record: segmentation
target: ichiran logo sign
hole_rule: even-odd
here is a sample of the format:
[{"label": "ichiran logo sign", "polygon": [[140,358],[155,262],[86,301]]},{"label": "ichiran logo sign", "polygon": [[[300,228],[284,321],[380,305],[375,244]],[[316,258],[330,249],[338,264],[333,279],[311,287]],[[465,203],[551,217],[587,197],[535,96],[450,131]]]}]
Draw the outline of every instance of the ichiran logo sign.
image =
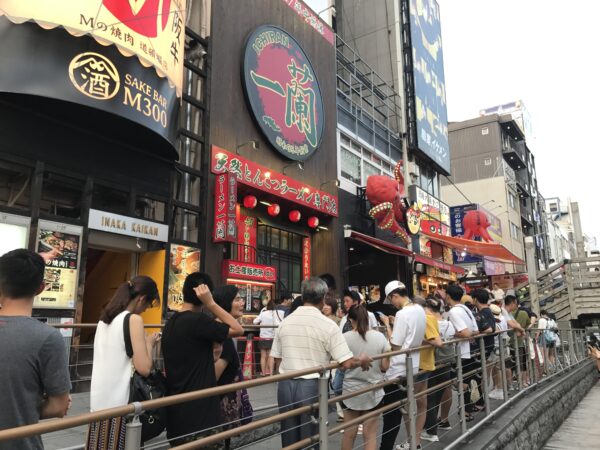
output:
[{"label": "ichiran logo sign", "polygon": [[309,158],[320,145],[324,126],[324,110],[320,88],[313,68],[308,58],[296,40],[282,29],[271,25],[258,27],[250,36],[245,47],[242,78],[248,102],[258,125],[273,147],[289,159],[303,161]]}]

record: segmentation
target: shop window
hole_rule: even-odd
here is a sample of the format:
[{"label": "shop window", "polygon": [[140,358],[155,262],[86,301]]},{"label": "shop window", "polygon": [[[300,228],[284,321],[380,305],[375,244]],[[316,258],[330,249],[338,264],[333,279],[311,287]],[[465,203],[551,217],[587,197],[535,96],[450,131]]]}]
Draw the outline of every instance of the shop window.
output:
[{"label": "shop window", "polygon": [[163,222],[165,221],[165,214],[166,206],[165,202],[160,201],[145,197],[138,197],[136,200],[135,212],[135,216],[154,221]]},{"label": "shop window", "polygon": [[176,207],[174,211],[174,219],[171,231],[172,238],[176,240],[186,241],[195,243],[199,242],[199,224],[200,222],[199,213],[185,208]]},{"label": "shop window", "polygon": [[290,233],[286,232],[288,231],[281,230],[280,244],[280,248],[283,250],[289,250],[289,239]]},{"label": "shop window", "polygon": [[275,228],[271,228],[270,238],[271,238],[269,247],[276,249],[280,249],[280,230]]},{"label": "shop window", "polygon": [[93,209],[101,210],[123,215],[129,215],[130,192],[112,187],[106,186],[101,184],[95,183],[93,188],[92,205]]},{"label": "shop window", "polygon": [[361,185],[361,157],[344,148],[341,148],[341,175],[346,179],[358,185]]},{"label": "shop window", "polygon": [[32,175],[32,170],[31,168],[6,162],[0,162],[0,205],[7,206],[13,208],[28,209],[30,204],[30,198]]},{"label": "shop window", "polygon": [[374,175],[380,175],[381,173],[380,169],[370,164],[365,161],[363,167],[363,174],[364,178],[363,185],[366,185],[367,180],[369,176]]},{"label": "shop window", "polygon": [[51,172],[45,172],[43,178],[41,202],[40,203],[40,211],[47,214],[75,219],[80,218],[82,205],[84,186],[86,182],[82,179],[78,179]]}]

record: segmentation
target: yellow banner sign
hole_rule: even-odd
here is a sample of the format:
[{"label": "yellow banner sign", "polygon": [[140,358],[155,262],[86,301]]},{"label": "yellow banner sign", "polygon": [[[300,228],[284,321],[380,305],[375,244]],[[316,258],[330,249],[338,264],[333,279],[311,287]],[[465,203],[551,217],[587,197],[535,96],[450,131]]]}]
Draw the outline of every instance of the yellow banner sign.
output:
[{"label": "yellow banner sign", "polygon": [[62,26],[71,34],[75,36],[91,35],[100,43],[104,45],[114,44],[126,56],[136,56],[144,67],[153,67],[161,77],[167,77],[180,97],[182,92],[185,26],[186,0],[26,0],[0,0],[0,16],[4,15],[16,24],[32,20],[42,27],[48,29]]}]

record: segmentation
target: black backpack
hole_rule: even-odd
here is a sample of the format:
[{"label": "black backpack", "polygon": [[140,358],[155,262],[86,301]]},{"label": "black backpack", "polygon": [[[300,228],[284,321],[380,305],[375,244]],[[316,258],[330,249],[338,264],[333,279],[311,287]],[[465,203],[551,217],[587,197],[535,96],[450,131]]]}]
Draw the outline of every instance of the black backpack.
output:
[{"label": "black backpack", "polygon": [[[159,370],[153,369],[147,377],[143,377],[136,370],[133,374],[130,383],[130,395],[129,402],[138,402],[165,397],[167,390],[167,385],[165,376]],[[161,434],[166,427],[166,407],[153,410],[147,410],[138,417],[142,425],[142,442],[147,441]],[[133,351],[130,334],[130,318],[131,314],[127,314],[123,323],[125,344],[126,352],[129,357],[133,357]]]}]

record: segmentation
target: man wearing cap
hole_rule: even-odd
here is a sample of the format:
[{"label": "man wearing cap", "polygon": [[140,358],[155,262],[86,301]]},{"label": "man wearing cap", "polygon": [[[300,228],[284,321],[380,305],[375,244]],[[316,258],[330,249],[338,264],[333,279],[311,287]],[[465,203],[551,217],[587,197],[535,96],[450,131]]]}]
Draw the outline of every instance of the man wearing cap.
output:
[{"label": "man wearing cap", "polygon": [[[504,397],[502,386],[500,354],[500,339],[504,340],[504,357],[508,356],[508,337],[505,332],[495,336],[495,351],[490,360],[490,363],[495,363],[492,368],[492,372],[494,384],[494,389],[489,394],[490,399],[497,399],[502,400]],[[494,316],[496,324],[495,331],[506,331],[508,327],[505,317],[503,317],[501,307],[493,303],[490,306],[490,310]],[[507,380],[508,378],[508,372],[507,374]]]},{"label": "man wearing cap", "polygon": [[[409,297],[406,286],[400,281],[395,280],[389,282],[385,288],[385,294],[395,308],[399,309],[394,318],[393,328],[390,327],[389,318],[385,317],[381,319],[386,326],[387,333],[393,350],[409,349],[421,346],[425,335],[426,321],[425,311],[422,307],[413,303]],[[406,390],[399,385],[405,381],[407,373],[406,362],[406,354],[391,357],[391,363],[386,375],[387,379],[398,379],[400,383],[384,386],[385,395],[382,404],[387,405],[402,400],[406,395]],[[402,417],[400,408],[395,408],[384,415],[380,450],[390,450],[394,448]],[[420,354],[417,350],[411,354],[413,374],[418,373]]]}]

